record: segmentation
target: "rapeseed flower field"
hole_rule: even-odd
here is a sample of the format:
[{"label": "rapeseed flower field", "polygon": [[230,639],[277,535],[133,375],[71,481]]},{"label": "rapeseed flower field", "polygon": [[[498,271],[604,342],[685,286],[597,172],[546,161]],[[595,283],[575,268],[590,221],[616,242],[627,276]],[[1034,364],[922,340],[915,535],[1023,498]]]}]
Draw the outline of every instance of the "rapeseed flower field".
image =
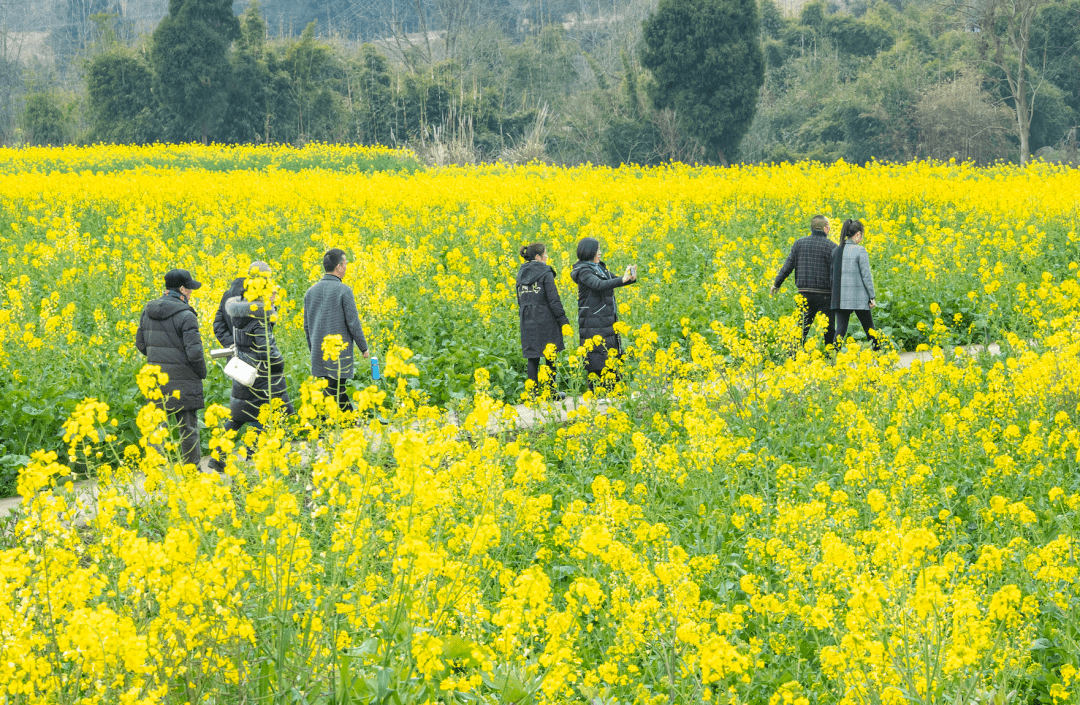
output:
[{"label": "rapeseed flower field", "polygon": [[[410,173],[140,168],[108,173],[9,173],[0,177],[0,270],[5,296],[0,322],[5,441],[30,458],[18,481],[26,506],[7,528],[0,557],[0,690],[19,703],[295,702],[734,703],[1064,703],[1077,701],[1080,412],[1080,287],[1076,238],[1080,175],[1054,166],[979,168],[948,164],[837,166],[621,169],[486,166]],[[161,379],[132,349],[133,325],[168,267],[188,266],[209,292],[194,300],[207,333],[220,290],[253,259],[268,260],[285,294],[277,325],[298,409],[293,419],[265,412],[268,430],[238,439],[222,434],[223,407],[207,409],[210,446],[228,459],[225,477],[183,471],[149,398]],[[575,292],[568,279],[574,243],[586,234],[601,238],[609,264],[638,263],[641,283],[618,291],[628,354],[613,394],[524,431],[508,421],[504,405],[522,389],[512,284],[518,245],[546,241],[572,321]],[[834,356],[813,343],[792,355],[796,329],[791,295],[769,298],[767,286],[791,244],[815,213],[863,219],[882,308],[875,313],[894,350],[878,354],[856,341]],[[299,303],[326,246],[344,246],[368,337],[385,356],[385,382],[357,384],[358,417],[342,415],[306,375]],[[81,500],[66,481],[74,469],[100,477],[95,517],[83,528],[74,524]],[[557,363],[564,383],[574,385],[581,351],[571,344]],[[895,347],[929,349],[932,359],[900,368]],[[1001,356],[954,351],[956,343],[1000,343]],[[208,386],[210,401],[226,400],[219,374]]]}]

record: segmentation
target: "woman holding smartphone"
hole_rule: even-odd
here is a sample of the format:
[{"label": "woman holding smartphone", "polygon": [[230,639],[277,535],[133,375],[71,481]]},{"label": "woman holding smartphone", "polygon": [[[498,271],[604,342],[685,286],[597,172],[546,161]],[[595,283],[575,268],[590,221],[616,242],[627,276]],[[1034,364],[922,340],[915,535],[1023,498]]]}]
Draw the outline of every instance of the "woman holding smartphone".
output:
[{"label": "woman holding smartphone", "polygon": [[[579,302],[578,316],[580,344],[586,348],[586,369],[589,374],[589,389],[594,388],[595,376],[601,379],[608,363],[609,349],[621,356],[621,341],[613,326],[618,320],[618,312],[614,297],[614,289],[635,282],[637,278],[636,265],[628,265],[622,277],[612,274],[601,259],[600,243],[596,238],[586,237],[581,240],[577,247],[578,262],[574,266],[571,273],[571,279],[578,284]],[[604,386],[610,386],[617,378],[617,373],[608,373],[612,375],[603,381]],[[600,339],[599,344],[595,340],[598,335]]]}]

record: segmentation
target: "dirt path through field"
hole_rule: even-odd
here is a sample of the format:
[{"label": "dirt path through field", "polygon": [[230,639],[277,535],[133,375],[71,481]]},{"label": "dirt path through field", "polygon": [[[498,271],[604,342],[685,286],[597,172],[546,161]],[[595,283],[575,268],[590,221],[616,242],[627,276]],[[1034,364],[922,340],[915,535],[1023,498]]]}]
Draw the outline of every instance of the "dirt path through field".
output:
[{"label": "dirt path through field", "polygon": [[[528,429],[538,424],[551,422],[560,423],[566,421],[570,412],[581,405],[582,401],[580,397],[572,397],[557,403],[546,409],[541,410],[523,404],[506,408],[513,411],[514,416],[513,424],[520,429]],[[85,508],[76,521],[81,524],[90,519],[94,513],[98,484],[96,478],[75,483],[75,494],[82,499]],[[914,361],[927,362],[933,357],[929,351],[900,353],[899,367],[908,369]],[[22,503],[22,497],[16,496],[0,499],[0,518],[4,518]],[[131,486],[132,500],[140,501],[147,496],[143,488],[142,478],[140,476]],[[977,354],[986,351],[995,356],[1000,354],[1000,348],[995,344],[991,344],[988,349],[981,346],[971,346],[964,349],[970,354]],[[494,419],[489,430],[497,430],[505,419]],[[206,472],[211,472],[208,467],[209,458],[203,458],[199,468]],[[451,423],[458,424],[456,417],[450,416]]]}]

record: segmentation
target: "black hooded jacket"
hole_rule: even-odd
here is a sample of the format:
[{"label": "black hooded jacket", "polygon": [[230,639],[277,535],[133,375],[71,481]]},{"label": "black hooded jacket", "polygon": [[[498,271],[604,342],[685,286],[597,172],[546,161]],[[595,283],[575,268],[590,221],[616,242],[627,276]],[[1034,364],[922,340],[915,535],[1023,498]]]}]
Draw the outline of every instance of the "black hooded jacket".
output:
[{"label": "black hooded jacket", "polygon": [[275,397],[287,400],[284,359],[274,337],[273,308],[266,309],[261,301],[251,302],[238,296],[228,299],[224,310],[234,324],[234,339],[237,355],[259,371],[253,386],[248,387],[234,380],[231,392],[232,399],[253,402],[257,408]]},{"label": "black hooded jacket", "polygon": [[545,263],[533,260],[523,264],[517,276],[516,290],[519,310],[522,353],[525,358],[541,358],[548,344],[554,344],[557,351],[564,350],[562,326],[570,324],[556,287],[553,268]]},{"label": "black hooded jacket", "polygon": [[623,281],[621,277],[611,273],[603,262],[578,261],[574,266],[570,277],[578,284],[579,292],[578,310],[579,336],[582,345],[596,336],[603,338],[603,345],[595,348],[588,354],[586,368],[592,372],[598,372],[603,369],[607,358],[607,348],[621,350],[621,342],[614,329],[614,325],[618,320],[618,314],[614,296],[614,289],[630,283]]},{"label": "black hooded jacket", "polygon": [[135,343],[138,350],[146,356],[149,364],[158,365],[168,376],[168,382],[160,387],[165,396],[165,409],[171,411],[203,409],[204,401],[202,380],[206,378],[207,372],[196,312],[193,308],[182,300],[178,293],[170,291],[160,298],[150,301],[144,309],[136,335]]},{"label": "black hooded jacket", "polygon": [[243,296],[246,277],[237,277],[222,295],[213,324],[213,328],[215,336],[223,347],[230,347],[234,344],[233,335],[233,322],[226,310],[226,304],[229,299]]}]

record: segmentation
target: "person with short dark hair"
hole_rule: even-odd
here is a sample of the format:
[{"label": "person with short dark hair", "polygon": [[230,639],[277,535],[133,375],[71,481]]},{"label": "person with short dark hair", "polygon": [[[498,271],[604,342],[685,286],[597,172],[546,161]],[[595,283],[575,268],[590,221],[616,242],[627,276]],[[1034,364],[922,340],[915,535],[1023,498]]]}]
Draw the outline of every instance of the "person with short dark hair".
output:
[{"label": "person with short dark hair", "polygon": [[876,306],[874,282],[866,249],[861,245],[865,229],[861,221],[849,219],[843,224],[839,244],[833,256],[833,282],[831,301],[835,321],[837,346],[846,337],[851,314],[855,312],[875,351],[881,349],[878,333],[874,326],[871,309]]},{"label": "person with short dark hair", "polygon": [[553,360],[548,359],[545,352],[550,344],[556,352],[564,350],[563,327],[570,325],[556,286],[554,269],[549,265],[546,247],[543,243],[534,243],[520,248],[519,254],[525,261],[518,273],[516,281],[516,294],[519,312],[522,353],[527,361],[527,375],[534,385],[534,393],[540,393],[539,369],[541,364],[547,365],[548,374],[547,387],[555,394]]},{"label": "person with short dark hair", "polygon": [[[357,347],[366,359],[369,355],[368,348],[363,332],[352,289],[343,283],[348,264],[346,253],[342,249],[334,248],[327,251],[323,258],[324,276],[309,288],[304,297],[304,330],[311,357],[312,376],[327,380],[326,394],[335,398],[342,410],[351,411],[353,407],[348,395],[347,382],[354,374],[353,345]],[[340,335],[345,346],[337,360],[324,360],[323,341],[329,335]]]},{"label": "person with short dark hair", "polygon": [[802,311],[802,344],[804,345],[811,325],[819,312],[824,313],[828,320],[825,336],[825,345],[832,345],[835,337],[834,320],[831,308],[832,280],[832,257],[837,245],[829,239],[830,223],[824,215],[815,215],[811,222],[811,234],[796,241],[783,265],[775,278],[769,294],[775,294],[789,275],[794,271],[798,295],[802,300],[800,304]]},{"label": "person with short dark hair", "polygon": [[[576,253],[578,260],[571,272],[571,279],[578,284],[579,294],[578,315],[580,344],[586,348],[586,369],[590,376],[589,389],[594,387],[594,375],[601,376],[608,363],[609,350],[614,350],[616,355],[621,355],[621,339],[613,327],[618,320],[618,312],[614,297],[614,289],[637,281],[636,265],[628,265],[622,277],[612,274],[601,259],[600,242],[594,238],[586,237],[579,242]],[[600,338],[599,345],[595,341],[596,336]]]},{"label": "person with short dark hair", "polygon": [[196,312],[190,304],[191,293],[201,287],[201,283],[193,279],[188,270],[172,269],[165,276],[165,295],[149,302],[144,308],[136,334],[135,347],[147,357],[148,363],[159,366],[169,379],[160,387],[164,398],[156,402],[177,426],[183,463],[198,466],[201,456],[197,411],[204,408],[203,381],[208,375]]},{"label": "person with short dark hair", "polygon": [[346,253],[342,249],[336,248],[332,248],[325,253],[323,259],[323,264],[324,272],[330,273],[334,272],[340,266],[347,263]]}]

